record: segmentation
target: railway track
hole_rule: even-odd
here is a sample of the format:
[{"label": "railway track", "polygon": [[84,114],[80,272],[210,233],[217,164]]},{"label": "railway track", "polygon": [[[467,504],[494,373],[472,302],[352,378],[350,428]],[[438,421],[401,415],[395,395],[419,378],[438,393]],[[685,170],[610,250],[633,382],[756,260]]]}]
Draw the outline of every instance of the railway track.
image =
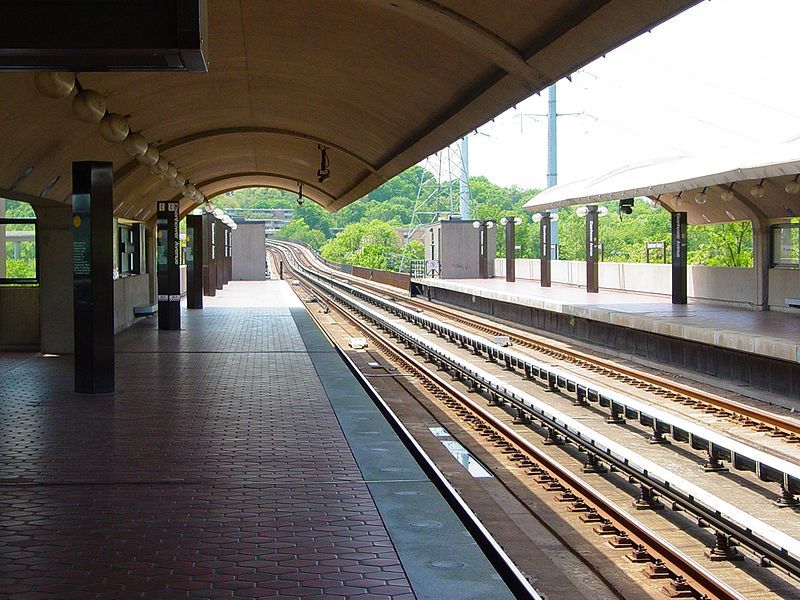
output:
[{"label": "railway track", "polygon": [[[694,588],[694,596],[701,597],[703,593],[711,597],[741,597],[737,595],[722,596],[723,590],[709,590],[709,582],[702,583],[703,574],[694,572],[698,565],[681,565],[682,558],[673,556],[672,552],[645,530],[641,531],[624,512],[621,517],[605,504],[603,497],[569,473],[545,457],[524,439],[518,436],[504,424],[487,419],[488,413],[480,406],[411,356],[387,345],[385,337],[368,331],[364,333],[384,352],[392,355],[393,359],[419,375],[432,393],[447,396],[446,403],[457,405],[467,419],[481,424],[476,427],[497,444],[507,445],[518,459],[534,463],[530,468],[533,473],[544,466],[545,476],[559,480],[561,488],[567,490],[567,496],[574,495],[573,504],[582,510],[586,509],[589,519],[596,519],[611,530],[621,532],[623,539],[633,540],[638,553],[644,557],[658,556],[663,563],[651,563],[672,573],[682,573],[689,585],[679,579],[674,580],[671,591],[680,596],[680,589],[688,585]],[[673,508],[677,504],[695,514],[717,532],[719,551],[726,551],[731,543],[737,543],[752,550],[766,564],[775,565],[796,576],[800,571],[800,562],[782,547],[769,549],[769,540],[746,539],[751,531],[746,527],[731,527],[719,517],[719,510],[700,509],[684,499],[675,497],[669,481],[663,480],[659,486],[648,479],[644,488],[673,500]],[[456,377],[486,395],[490,401],[504,403],[525,411],[534,418],[543,416],[530,411],[530,406],[520,400],[520,395],[494,384],[484,375],[477,377],[475,372],[462,368],[445,354],[438,356],[423,344],[411,344],[415,351]],[[568,427],[560,427],[557,420],[548,423],[549,430],[586,451],[586,441]],[[626,460],[616,462],[607,449],[595,456],[634,478],[643,475]],[[316,289],[326,289],[317,281],[313,281],[298,262],[298,275]],[[331,306],[349,302],[340,295]],[[359,321],[353,315],[343,311],[353,323]],[[336,297],[333,288],[324,291],[330,297]],[[392,335],[398,336],[398,331],[383,327]],[[352,301],[348,310],[357,310]],[[293,252],[290,248],[284,247],[283,252]],[[362,319],[366,310],[360,310]],[[374,314],[369,320],[377,321]]]},{"label": "railway track", "polygon": [[[598,375],[650,393],[669,401],[699,410],[707,414],[729,419],[737,425],[743,426],[790,444],[800,444],[800,421],[788,418],[717,395],[678,383],[662,377],[555,344],[529,333],[496,323],[489,323],[484,320],[447,307],[417,300],[364,280],[336,271],[328,270],[329,274],[346,279],[352,284],[389,297],[393,300],[492,336],[507,336],[511,343],[556,360],[579,367]],[[300,255],[308,267],[319,268],[319,265],[311,265],[305,250]]]},{"label": "railway track", "polygon": [[[301,280],[299,287],[304,290],[307,299],[320,304],[324,314],[332,310],[365,336],[377,350],[404,373],[412,374],[429,393],[453,410],[485,439],[506,454],[540,484],[545,484],[548,490],[568,499],[567,510],[581,513],[581,520],[587,525],[613,533],[613,540],[630,549],[627,559],[642,564],[644,574],[653,579],[664,580],[663,592],[670,597],[737,599],[745,598],[660,536],[655,534],[569,470],[564,468],[454,385],[407,350],[387,341],[385,337],[365,325],[354,313],[335,303],[326,302],[313,286]],[[325,325],[312,313],[319,326],[324,329]]]}]

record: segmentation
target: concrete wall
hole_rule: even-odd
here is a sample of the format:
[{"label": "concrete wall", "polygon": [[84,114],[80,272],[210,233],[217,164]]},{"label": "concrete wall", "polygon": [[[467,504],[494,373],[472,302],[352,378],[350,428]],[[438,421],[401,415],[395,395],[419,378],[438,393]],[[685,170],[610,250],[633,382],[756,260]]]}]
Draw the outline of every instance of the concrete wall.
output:
[{"label": "concrete wall", "polygon": [[[687,275],[688,293],[690,298],[748,306],[757,303],[756,272],[754,268],[737,268],[689,266]],[[601,288],[639,293],[671,295],[671,264],[661,264],[601,262],[599,266],[599,280]],[[586,267],[583,261],[559,261],[551,262],[552,282],[567,285],[586,286]],[[516,259],[516,275],[518,279],[540,280],[540,261],[536,259]],[[505,259],[496,259],[495,270],[497,276],[505,276]],[[770,305],[783,305],[783,298],[777,290],[776,282],[776,294],[770,293]],[[795,297],[800,297],[800,282],[793,287],[798,293]],[[780,270],[771,269],[770,277]],[[796,281],[800,279],[800,274],[795,271]],[[792,277],[785,277],[789,282]]]},{"label": "concrete wall", "polygon": [[39,297],[40,291],[38,286],[2,286],[0,290],[0,351],[34,351],[40,348],[39,305]]},{"label": "concrete wall", "polygon": [[265,272],[266,253],[265,246],[265,232],[263,224],[253,223],[238,224],[238,229],[232,232],[232,280],[262,281],[266,279]]},{"label": "concrete wall", "polygon": [[61,206],[35,207],[37,215],[37,233],[40,251],[38,260],[40,281],[39,307],[40,311],[40,345],[42,353],[69,354],[74,351],[72,248],[72,210],[70,205]]},{"label": "concrete wall", "polygon": [[147,274],[141,274],[118,278],[114,283],[114,319],[115,333],[131,325],[134,320],[134,308],[139,306],[148,305],[150,296],[149,283],[149,278]]},{"label": "concrete wall", "polygon": [[[769,269],[769,299],[771,307],[786,309],[786,299],[800,299],[800,270],[794,269]],[[795,308],[790,310],[798,310]]]}]

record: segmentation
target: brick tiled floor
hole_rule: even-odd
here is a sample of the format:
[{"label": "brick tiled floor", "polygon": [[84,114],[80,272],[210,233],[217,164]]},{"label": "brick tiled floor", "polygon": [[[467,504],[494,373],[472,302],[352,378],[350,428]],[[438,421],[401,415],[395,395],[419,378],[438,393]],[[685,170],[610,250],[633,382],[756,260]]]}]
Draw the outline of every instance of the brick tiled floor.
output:
[{"label": "brick tiled floor", "polygon": [[186,598],[350,598],[382,600],[413,598],[407,578],[287,308],[267,305],[248,308],[210,308],[185,315],[184,332],[158,332],[149,320],[122,333],[117,340],[117,394],[105,397],[78,396],[72,392],[72,361],[63,357],[0,357],[0,551],[0,596],[15,598]]}]

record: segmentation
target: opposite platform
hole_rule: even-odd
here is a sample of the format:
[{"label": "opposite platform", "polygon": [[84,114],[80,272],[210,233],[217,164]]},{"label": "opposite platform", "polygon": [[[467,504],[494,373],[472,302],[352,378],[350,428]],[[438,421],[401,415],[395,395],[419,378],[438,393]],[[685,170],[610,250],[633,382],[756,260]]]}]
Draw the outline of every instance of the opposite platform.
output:
[{"label": "opposite platform", "polygon": [[71,358],[0,354],[0,587],[5,597],[145,598],[236,597],[401,599],[422,598],[505,598],[512,597],[480,550],[324,338],[284,282],[232,283],[201,311],[184,311],[183,331],[156,331],[153,319],[142,321],[117,336],[117,394],[90,398],[73,393]]},{"label": "opposite platform", "polygon": [[[621,351],[715,375],[736,379],[783,394],[800,393],[800,313],[756,311],[717,304],[695,303],[674,306],[669,299],[660,296],[602,290],[596,294],[589,294],[582,288],[555,284],[549,288],[542,288],[537,281],[519,279],[511,284],[502,278],[450,280],[426,278],[413,280],[411,284],[434,299],[534,327],[585,340]],[[761,371],[741,377],[737,373],[736,356],[740,354],[788,363],[786,368],[771,366],[753,360],[752,365]],[[704,362],[703,354],[715,353],[720,367]],[[687,343],[682,345],[670,343],[670,339]],[[774,389],[769,379],[775,380],[778,389]],[[633,333],[645,333],[651,336],[638,336]]]}]

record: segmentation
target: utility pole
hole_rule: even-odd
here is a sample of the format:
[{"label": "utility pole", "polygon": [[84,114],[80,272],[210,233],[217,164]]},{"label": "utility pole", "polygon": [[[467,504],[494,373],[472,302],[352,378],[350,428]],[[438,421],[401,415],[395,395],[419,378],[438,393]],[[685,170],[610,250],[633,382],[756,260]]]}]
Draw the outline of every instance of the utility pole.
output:
[{"label": "utility pole", "polygon": [[[551,187],[557,184],[557,103],[556,84],[554,83],[549,87],[548,110],[548,144],[547,187]],[[550,227],[551,244],[557,249],[559,243],[558,230],[558,224],[557,220],[552,220]],[[554,258],[558,259],[558,251],[556,250]]]},{"label": "utility pole", "polygon": [[468,137],[466,134],[461,140],[461,165],[459,183],[459,210],[462,220],[470,220],[470,203],[471,197],[469,185],[469,160]]}]

